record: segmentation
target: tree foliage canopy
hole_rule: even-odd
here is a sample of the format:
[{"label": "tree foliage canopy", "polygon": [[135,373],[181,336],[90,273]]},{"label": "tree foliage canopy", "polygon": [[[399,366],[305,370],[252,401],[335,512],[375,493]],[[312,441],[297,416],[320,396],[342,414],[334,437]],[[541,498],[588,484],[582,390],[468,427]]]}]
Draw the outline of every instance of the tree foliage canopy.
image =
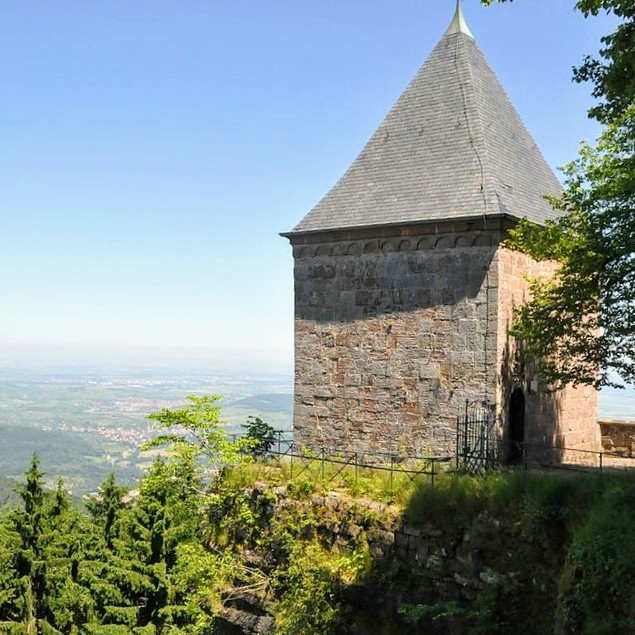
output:
[{"label": "tree foliage canopy", "polygon": [[154,428],[162,433],[143,446],[146,449],[166,447],[172,463],[172,468],[180,472],[179,477],[189,472],[196,473],[196,478],[204,480],[223,467],[235,465],[245,460],[245,451],[251,447],[252,443],[249,439],[232,440],[222,425],[221,409],[218,403],[222,398],[218,395],[189,395],[185,406],[177,410],[165,409],[150,415],[149,419],[154,422]]},{"label": "tree foliage canopy", "polygon": [[540,360],[543,374],[554,382],[605,385],[613,383],[616,374],[629,383],[635,380],[635,106],[631,106],[617,122],[609,124],[594,147],[584,142],[578,158],[565,167],[566,187],[562,197],[551,202],[565,215],[543,228],[523,222],[512,232],[511,244],[540,260],[558,259],[561,265],[552,279],[531,281],[533,300],[520,308],[512,333],[526,343],[528,353]]},{"label": "tree foliage canopy", "polygon": [[[619,19],[615,30],[601,39],[601,48],[595,56],[587,56],[573,72],[574,81],[592,83],[592,93],[597,101],[589,110],[589,115],[605,126],[596,145],[582,144],[578,158],[565,166],[565,191],[559,199],[551,199],[552,205],[563,214],[559,219],[542,228],[523,222],[512,233],[507,245],[527,252],[538,260],[556,259],[562,264],[550,280],[535,280],[530,283],[534,298],[517,312],[512,334],[524,341],[526,352],[535,358],[545,379],[557,385],[566,384],[620,385],[620,381],[635,383],[635,12],[635,4],[630,0],[578,0],[574,5],[586,18],[604,12],[613,14]],[[508,0],[482,0],[486,4]]]}]

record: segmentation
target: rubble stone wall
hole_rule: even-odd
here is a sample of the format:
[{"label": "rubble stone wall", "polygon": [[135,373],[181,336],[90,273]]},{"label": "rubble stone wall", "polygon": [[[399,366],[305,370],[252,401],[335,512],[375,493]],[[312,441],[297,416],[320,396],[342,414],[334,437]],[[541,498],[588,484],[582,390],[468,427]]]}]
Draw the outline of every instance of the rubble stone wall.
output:
[{"label": "rubble stone wall", "polygon": [[599,424],[601,432],[601,437],[602,451],[624,457],[635,458],[635,421],[613,420],[601,420]]},{"label": "rubble stone wall", "polygon": [[296,347],[294,433],[296,441],[309,445],[322,445],[355,451],[453,454],[455,444],[457,414],[463,410],[465,398],[494,400],[496,340],[496,297],[489,267],[497,247],[489,235],[448,232],[442,234],[346,240],[295,247]]}]

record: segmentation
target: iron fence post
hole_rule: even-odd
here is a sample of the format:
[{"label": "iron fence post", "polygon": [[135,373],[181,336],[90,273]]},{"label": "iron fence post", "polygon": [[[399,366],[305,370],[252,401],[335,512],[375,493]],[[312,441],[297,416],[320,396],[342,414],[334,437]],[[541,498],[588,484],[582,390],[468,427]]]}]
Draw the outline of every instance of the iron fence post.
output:
[{"label": "iron fence post", "polygon": [[457,416],[456,439],[456,451],[455,468],[458,472],[459,466],[459,459],[460,437],[460,416]]}]

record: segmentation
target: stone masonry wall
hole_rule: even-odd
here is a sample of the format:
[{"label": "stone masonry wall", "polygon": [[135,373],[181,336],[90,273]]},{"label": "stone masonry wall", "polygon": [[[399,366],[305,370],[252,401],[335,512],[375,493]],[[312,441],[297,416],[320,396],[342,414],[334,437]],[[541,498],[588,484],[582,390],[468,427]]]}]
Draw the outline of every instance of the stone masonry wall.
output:
[{"label": "stone masonry wall", "polygon": [[601,432],[601,439],[602,451],[624,457],[631,458],[635,458],[635,421],[613,420],[601,420],[599,424]]},{"label": "stone masonry wall", "polygon": [[[583,450],[599,450],[599,427],[597,423],[597,391],[591,387],[566,388],[555,392],[541,380],[532,365],[525,362],[517,344],[508,334],[514,308],[519,306],[529,298],[528,284],[526,276],[537,277],[549,275],[554,271],[555,263],[537,263],[527,255],[501,247],[498,251],[494,261],[494,268],[498,285],[498,345],[497,352],[500,371],[498,375],[497,395],[498,413],[504,444],[507,440],[509,398],[514,388],[522,388],[526,398],[525,421],[525,442],[533,444],[547,444]],[[581,461],[584,457],[578,456],[576,460]]]},{"label": "stone masonry wall", "polygon": [[448,230],[430,235],[406,235],[294,245],[296,314],[295,331],[296,362],[295,379],[294,437],[301,444],[367,452],[454,454],[457,414],[463,409],[466,398],[495,400],[496,342],[496,291],[489,267],[496,252],[497,236]]}]

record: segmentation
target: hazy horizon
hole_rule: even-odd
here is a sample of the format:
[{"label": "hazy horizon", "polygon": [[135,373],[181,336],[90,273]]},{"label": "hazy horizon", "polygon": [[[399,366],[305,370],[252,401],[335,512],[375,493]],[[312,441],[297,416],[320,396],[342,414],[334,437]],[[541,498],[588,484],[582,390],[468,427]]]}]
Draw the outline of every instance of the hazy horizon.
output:
[{"label": "hazy horizon", "polygon": [[43,368],[62,368],[74,366],[102,366],[122,369],[131,368],[170,368],[174,367],[196,369],[208,367],[233,371],[256,369],[263,373],[293,374],[293,351],[287,351],[276,348],[203,347],[181,346],[130,346],[121,344],[109,346],[99,345],[70,345],[66,344],[17,342],[5,343],[0,341],[0,367],[29,369],[34,367]]}]

